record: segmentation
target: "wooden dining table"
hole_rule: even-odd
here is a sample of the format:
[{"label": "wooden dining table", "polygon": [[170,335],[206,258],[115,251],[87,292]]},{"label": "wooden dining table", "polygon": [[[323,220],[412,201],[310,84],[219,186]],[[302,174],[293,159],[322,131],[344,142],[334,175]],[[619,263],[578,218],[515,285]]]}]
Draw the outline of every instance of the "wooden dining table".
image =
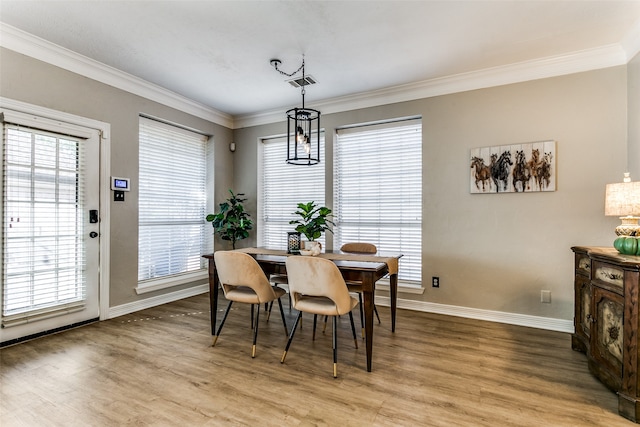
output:
[{"label": "wooden dining table", "polygon": [[[398,262],[402,254],[388,254],[384,253],[368,254],[357,254],[338,251],[326,251],[317,256],[332,260],[338,267],[346,281],[357,281],[362,283],[362,290],[365,325],[365,336],[367,371],[371,372],[372,366],[373,342],[373,326],[375,285],[378,280],[389,275],[390,289],[391,323],[391,330],[395,333],[397,298]],[[268,277],[272,274],[286,274],[285,260],[287,256],[303,256],[289,253],[285,250],[280,250],[264,248],[246,248],[237,250],[252,255]],[[211,311],[211,327],[212,335],[215,335],[219,283],[213,254],[207,254],[202,256],[208,260],[208,269],[210,305]]]}]

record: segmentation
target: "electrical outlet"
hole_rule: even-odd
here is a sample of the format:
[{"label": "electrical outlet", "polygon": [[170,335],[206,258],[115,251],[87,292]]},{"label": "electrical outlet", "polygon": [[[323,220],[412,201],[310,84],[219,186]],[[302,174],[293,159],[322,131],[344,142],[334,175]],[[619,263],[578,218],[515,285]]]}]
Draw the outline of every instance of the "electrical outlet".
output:
[{"label": "electrical outlet", "polygon": [[439,278],[434,276],[433,278],[432,276],[432,287],[437,288],[439,288],[440,283]]},{"label": "electrical outlet", "polygon": [[541,303],[551,303],[551,291],[549,290],[541,290]]}]

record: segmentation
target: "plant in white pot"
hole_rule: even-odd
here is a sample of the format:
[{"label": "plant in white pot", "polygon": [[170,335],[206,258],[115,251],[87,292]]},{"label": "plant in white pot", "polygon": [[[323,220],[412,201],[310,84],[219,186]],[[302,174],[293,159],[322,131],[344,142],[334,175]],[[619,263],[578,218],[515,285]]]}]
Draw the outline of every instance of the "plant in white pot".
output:
[{"label": "plant in white pot", "polygon": [[299,209],[294,213],[300,216],[300,219],[290,221],[290,224],[296,224],[295,230],[305,236],[307,240],[305,244],[305,249],[310,250],[313,256],[319,254],[321,249],[320,243],[315,240],[321,237],[323,232],[327,231],[332,232],[329,225],[335,225],[330,219],[332,211],[326,207],[318,207],[313,201],[306,203],[298,203],[297,208]]}]

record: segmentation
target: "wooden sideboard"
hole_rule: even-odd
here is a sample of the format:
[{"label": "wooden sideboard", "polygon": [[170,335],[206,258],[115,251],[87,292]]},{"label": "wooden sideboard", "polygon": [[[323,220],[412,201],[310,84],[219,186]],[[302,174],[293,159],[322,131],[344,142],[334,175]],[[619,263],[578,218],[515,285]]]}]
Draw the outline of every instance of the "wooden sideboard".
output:
[{"label": "wooden sideboard", "polygon": [[571,248],[575,255],[575,314],[574,321],[575,331],[572,335],[572,349],[586,353],[590,372],[618,395],[618,414],[640,424],[640,387],[639,366],[640,360],[638,352],[640,340],[638,334],[639,318],[640,256],[622,255],[613,248],[576,246]]}]

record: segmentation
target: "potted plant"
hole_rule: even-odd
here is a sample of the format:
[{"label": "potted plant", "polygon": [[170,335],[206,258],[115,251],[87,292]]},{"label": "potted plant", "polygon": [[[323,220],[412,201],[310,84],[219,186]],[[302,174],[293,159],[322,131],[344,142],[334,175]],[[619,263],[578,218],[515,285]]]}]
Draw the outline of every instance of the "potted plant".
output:
[{"label": "potted plant", "polygon": [[320,237],[324,231],[332,232],[328,224],[335,225],[329,218],[332,211],[326,207],[318,207],[313,201],[308,203],[298,203],[297,208],[299,209],[294,213],[301,218],[297,220],[291,220],[289,224],[296,224],[295,230],[301,233],[307,238],[308,242],[313,242],[309,246],[318,248],[314,249],[307,248],[308,243],[305,243],[305,248],[319,253],[320,249],[319,242],[314,241]]},{"label": "potted plant", "polygon": [[242,193],[234,194],[232,190],[229,190],[231,197],[224,202],[219,204],[220,208],[219,212],[215,214],[207,214],[206,221],[211,222],[215,232],[219,234],[223,240],[231,241],[233,250],[235,248],[236,241],[244,239],[249,236],[249,231],[253,226],[253,222],[250,218],[249,213],[245,211],[243,204],[247,199],[239,197],[245,195]]}]

